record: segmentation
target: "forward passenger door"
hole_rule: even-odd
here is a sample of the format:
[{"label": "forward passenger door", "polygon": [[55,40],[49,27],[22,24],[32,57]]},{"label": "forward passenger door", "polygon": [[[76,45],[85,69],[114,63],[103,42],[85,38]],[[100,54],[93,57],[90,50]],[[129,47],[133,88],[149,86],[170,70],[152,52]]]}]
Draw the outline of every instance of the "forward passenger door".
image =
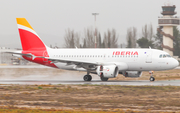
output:
[{"label": "forward passenger door", "polygon": [[150,50],[146,52],[145,51],[146,57],[146,63],[152,63],[152,51]]}]

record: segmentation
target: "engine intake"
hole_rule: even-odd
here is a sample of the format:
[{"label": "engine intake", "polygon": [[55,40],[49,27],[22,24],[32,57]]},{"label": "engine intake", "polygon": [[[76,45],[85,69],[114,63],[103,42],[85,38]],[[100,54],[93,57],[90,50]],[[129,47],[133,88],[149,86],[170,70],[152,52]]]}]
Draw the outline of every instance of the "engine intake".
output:
[{"label": "engine intake", "polygon": [[99,76],[103,76],[105,78],[112,78],[117,77],[118,73],[119,69],[118,71],[118,66],[114,65],[110,65],[108,66],[98,66],[96,71]]}]

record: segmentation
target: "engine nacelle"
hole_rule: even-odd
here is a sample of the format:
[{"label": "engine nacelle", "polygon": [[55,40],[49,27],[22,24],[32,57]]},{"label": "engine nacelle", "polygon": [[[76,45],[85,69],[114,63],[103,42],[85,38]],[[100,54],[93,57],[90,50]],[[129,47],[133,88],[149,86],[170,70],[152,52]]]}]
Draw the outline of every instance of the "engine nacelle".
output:
[{"label": "engine nacelle", "polygon": [[114,65],[109,65],[107,66],[98,66],[96,71],[99,76],[103,76],[105,78],[112,78],[117,77],[118,73],[119,69],[118,71],[118,66]]},{"label": "engine nacelle", "polygon": [[127,77],[136,78],[141,77],[142,73],[142,71],[125,71],[127,72],[123,72],[123,76]]}]

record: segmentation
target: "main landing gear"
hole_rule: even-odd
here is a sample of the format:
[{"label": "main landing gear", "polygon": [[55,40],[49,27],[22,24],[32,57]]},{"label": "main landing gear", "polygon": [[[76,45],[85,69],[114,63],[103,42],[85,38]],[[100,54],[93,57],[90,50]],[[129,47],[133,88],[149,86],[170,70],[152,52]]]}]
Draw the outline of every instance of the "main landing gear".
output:
[{"label": "main landing gear", "polygon": [[155,78],[153,76],[153,71],[149,71],[149,75],[150,73],[151,75],[149,79],[151,81],[155,81]]},{"label": "main landing gear", "polygon": [[88,74],[83,77],[84,81],[91,81],[92,80],[92,76]]}]

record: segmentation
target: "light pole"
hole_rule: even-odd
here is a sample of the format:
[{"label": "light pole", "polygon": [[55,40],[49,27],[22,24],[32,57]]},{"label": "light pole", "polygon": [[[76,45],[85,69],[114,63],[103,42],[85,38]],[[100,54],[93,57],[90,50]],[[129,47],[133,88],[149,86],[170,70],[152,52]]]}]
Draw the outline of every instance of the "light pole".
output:
[{"label": "light pole", "polygon": [[95,37],[95,49],[97,46],[97,39],[96,41],[97,34],[96,21],[96,15],[99,15],[99,13],[92,13],[92,14],[95,18],[95,35],[94,33]]}]

